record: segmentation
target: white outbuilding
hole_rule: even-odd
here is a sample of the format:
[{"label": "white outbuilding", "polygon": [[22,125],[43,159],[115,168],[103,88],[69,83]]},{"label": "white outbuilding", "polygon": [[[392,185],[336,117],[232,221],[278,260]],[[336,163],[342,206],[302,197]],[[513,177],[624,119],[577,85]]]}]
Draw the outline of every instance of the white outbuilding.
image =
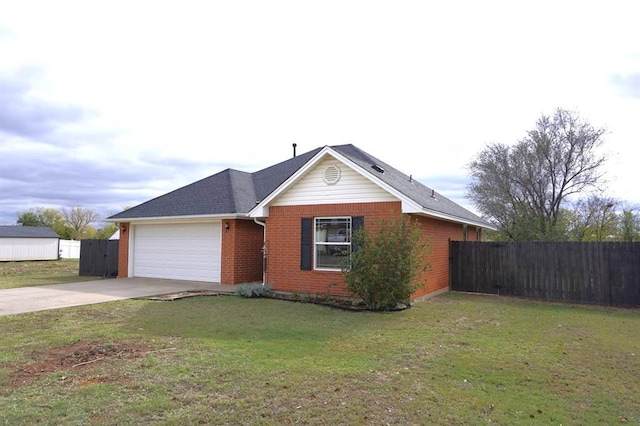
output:
[{"label": "white outbuilding", "polygon": [[52,260],[59,260],[60,250],[60,236],[50,228],[46,227],[32,226],[0,226],[0,261]]}]

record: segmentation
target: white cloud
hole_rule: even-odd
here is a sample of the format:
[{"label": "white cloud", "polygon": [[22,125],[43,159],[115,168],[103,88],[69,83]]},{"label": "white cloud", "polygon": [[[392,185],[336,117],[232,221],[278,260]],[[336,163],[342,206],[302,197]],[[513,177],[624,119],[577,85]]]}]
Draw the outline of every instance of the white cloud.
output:
[{"label": "white cloud", "polygon": [[[574,109],[597,126],[608,127],[607,147],[613,154],[609,165],[612,194],[640,205],[637,168],[640,106],[632,76],[640,72],[640,30],[637,24],[640,2],[461,2],[450,3],[390,2],[152,2],[21,1],[4,4],[0,20],[0,75],[21,75],[23,69],[37,69],[23,100],[69,112],[82,110],[87,114],[36,123],[44,132],[30,142],[55,141],[72,149],[60,158],[82,168],[97,192],[104,191],[100,205],[119,206],[136,203],[228,167],[252,171],[290,157],[292,142],[297,142],[299,153],[324,145],[352,143],[432,186],[439,176],[466,177],[465,165],[489,142],[516,142],[542,113],[550,114],[556,107]],[[24,209],[52,201],[16,191],[14,204],[0,209],[0,222],[13,221],[14,209],[24,201]],[[0,146],[17,157],[16,138],[0,132]],[[23,153],[26,163],[38,167],[45,154]],[[100,170],[110,164],[108,177],[95,173],[101,180],[91,180],[91,167]],[[95,198],[78,194],[76,201],[90,207]]]}]

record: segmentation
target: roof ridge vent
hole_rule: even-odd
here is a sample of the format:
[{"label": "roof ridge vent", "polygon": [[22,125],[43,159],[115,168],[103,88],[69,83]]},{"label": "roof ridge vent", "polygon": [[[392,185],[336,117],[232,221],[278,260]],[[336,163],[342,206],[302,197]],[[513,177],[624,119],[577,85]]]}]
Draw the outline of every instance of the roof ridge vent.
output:
[{"label": "roof ridge vent", "polygon": [[377,164],[375,164],[371,166],[374,170],[382,174],[383,173],[385,172],[384,168],[383,168]]}]

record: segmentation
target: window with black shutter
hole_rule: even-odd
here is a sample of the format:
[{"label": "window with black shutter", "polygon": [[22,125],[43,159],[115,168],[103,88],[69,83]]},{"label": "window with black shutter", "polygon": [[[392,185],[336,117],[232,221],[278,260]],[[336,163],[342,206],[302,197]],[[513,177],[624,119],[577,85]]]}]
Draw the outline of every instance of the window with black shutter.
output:
[{"label": "window with black shutter", "polygon": [[352,244],[352,233],[364,226],[364,216],[340,216],[333,217],[301,218],[301,270],[341,270],[350,256],[352,250],[357,249]]}]

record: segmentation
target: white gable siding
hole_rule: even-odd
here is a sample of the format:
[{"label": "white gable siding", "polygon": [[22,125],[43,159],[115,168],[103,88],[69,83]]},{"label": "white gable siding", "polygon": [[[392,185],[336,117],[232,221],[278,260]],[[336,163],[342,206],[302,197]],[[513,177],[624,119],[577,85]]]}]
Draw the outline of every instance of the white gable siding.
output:
[{"label": "white gable siding", "polygon": [[[296,183],[275,199],[271,205],[278,206],[357,203],[399,201],[391,194],[332,157],[328,157],[320,162]],[[328,185],[323,179],[324,173],[328,166],[337,166],[340,170],[340,178],[336,184]]]}]

